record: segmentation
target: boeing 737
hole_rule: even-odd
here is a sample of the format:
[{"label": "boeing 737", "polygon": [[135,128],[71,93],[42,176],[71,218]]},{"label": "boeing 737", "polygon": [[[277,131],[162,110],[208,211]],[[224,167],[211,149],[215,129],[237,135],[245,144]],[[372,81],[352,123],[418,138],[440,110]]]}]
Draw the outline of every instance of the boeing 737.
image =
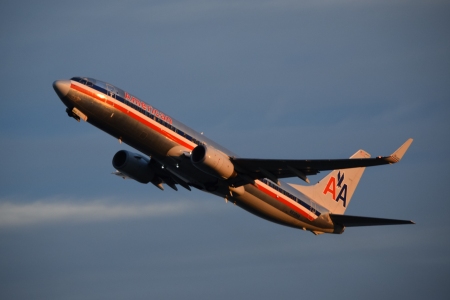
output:
[{"label": "boeing 737", "polygon": [[[69,80],[58,80],[53,83],[54,90],[65,105],[68,116],[78,121],[84,120],[144,154],[120,150],[113,157],[112,164],[116,170],[113,174],[125,178],[130,178],[144,184],[151,183],[163,191],[165,185],[175,190],[180,186],[188,190],[195,188],[219,196],[252,213],[267,220],[283,225],[310,231],[315,234],[330,233],[342,234],[346,227],[380,225],[414,224],[412,221],[344,215],[362,175],[366,167],[396,163],[400,161],[413,140],[409,139],[392,154],[388,156],[372,158],[363,150],[359,150],[348,159],[338,159],[292,160],[241,158],[144,101],[112,84],[86,77],[74,77]],[[278,180],[284,178],[297,177],[309,184],[309,177],[322,171],[331,171],[325,178],[313,185],[288,184]]]}]

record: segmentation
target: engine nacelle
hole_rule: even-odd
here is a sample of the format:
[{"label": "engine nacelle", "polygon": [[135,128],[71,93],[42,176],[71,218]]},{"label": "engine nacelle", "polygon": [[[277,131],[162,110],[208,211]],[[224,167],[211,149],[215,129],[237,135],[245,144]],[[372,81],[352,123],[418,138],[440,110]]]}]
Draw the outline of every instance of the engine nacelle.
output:
[{"label": "engine nacelle", "polygon": [[206,173],[221,179],[226,179],[237,176],[237,174],[234,169],[234,166],[227,155],[216,149],[210,146],[202,145],[198,145],[192,152],[191,157],[191,161],[195,167]]},{"label": "engine nacelle", "polygon": [[149,159],[139,154],[134,153],[124,150],[119,150],[114,156],[112,162],[113,166],[119,171],[131,178],[139,182],[143,183],[147,183],[151,181],[154,177],[154,172],[149,166]]}]

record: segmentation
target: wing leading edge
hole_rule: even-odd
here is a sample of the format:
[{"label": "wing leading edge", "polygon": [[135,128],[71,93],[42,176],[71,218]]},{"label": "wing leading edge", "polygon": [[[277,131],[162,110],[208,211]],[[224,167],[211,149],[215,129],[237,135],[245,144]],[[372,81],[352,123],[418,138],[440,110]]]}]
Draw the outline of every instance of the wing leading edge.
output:
[{"label": "wing leading edge", "polygon": [[314,175],[322,171],[341,169],[376,166],[380,165],[391,164],[399,162],[414,140],[410,138],[392,154],[384,157],[351,159],[332,159],[326,160],[322,159],[310,160],[257,159],[237,158],[233,158],[232,161],[235,166],[238,173],[250,178],[253,180],[257,179],[268,178],[277,183],[277,178],[298,177],[309,183],[307,175]]}]

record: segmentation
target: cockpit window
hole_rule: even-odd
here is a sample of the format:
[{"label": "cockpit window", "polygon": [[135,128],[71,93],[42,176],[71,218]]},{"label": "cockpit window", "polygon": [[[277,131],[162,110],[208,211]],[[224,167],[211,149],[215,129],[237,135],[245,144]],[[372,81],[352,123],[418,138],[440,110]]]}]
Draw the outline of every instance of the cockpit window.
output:
[{"label": "cockpit window", "polygon": [[83,84],[84,85],[91,87],[93,87],[95,83],[95,80],[91,78],[83,77],[72,77],[71,80],[76,81]]}]

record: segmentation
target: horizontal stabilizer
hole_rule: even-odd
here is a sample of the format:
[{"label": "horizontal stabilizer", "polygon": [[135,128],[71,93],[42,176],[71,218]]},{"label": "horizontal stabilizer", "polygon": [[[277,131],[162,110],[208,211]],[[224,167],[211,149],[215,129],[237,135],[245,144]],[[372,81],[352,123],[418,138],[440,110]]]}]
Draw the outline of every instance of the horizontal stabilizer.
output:
[{"label": "horizontal stabilizer", "polygon": [[386,219],[382,218],[363,217],[359,216],[342,215],[336,214],[330,214],[330,217],[335,225],[338,224],[347,227],[369,226],[388,225],[412,224],[416,224],[409,220]]}]

